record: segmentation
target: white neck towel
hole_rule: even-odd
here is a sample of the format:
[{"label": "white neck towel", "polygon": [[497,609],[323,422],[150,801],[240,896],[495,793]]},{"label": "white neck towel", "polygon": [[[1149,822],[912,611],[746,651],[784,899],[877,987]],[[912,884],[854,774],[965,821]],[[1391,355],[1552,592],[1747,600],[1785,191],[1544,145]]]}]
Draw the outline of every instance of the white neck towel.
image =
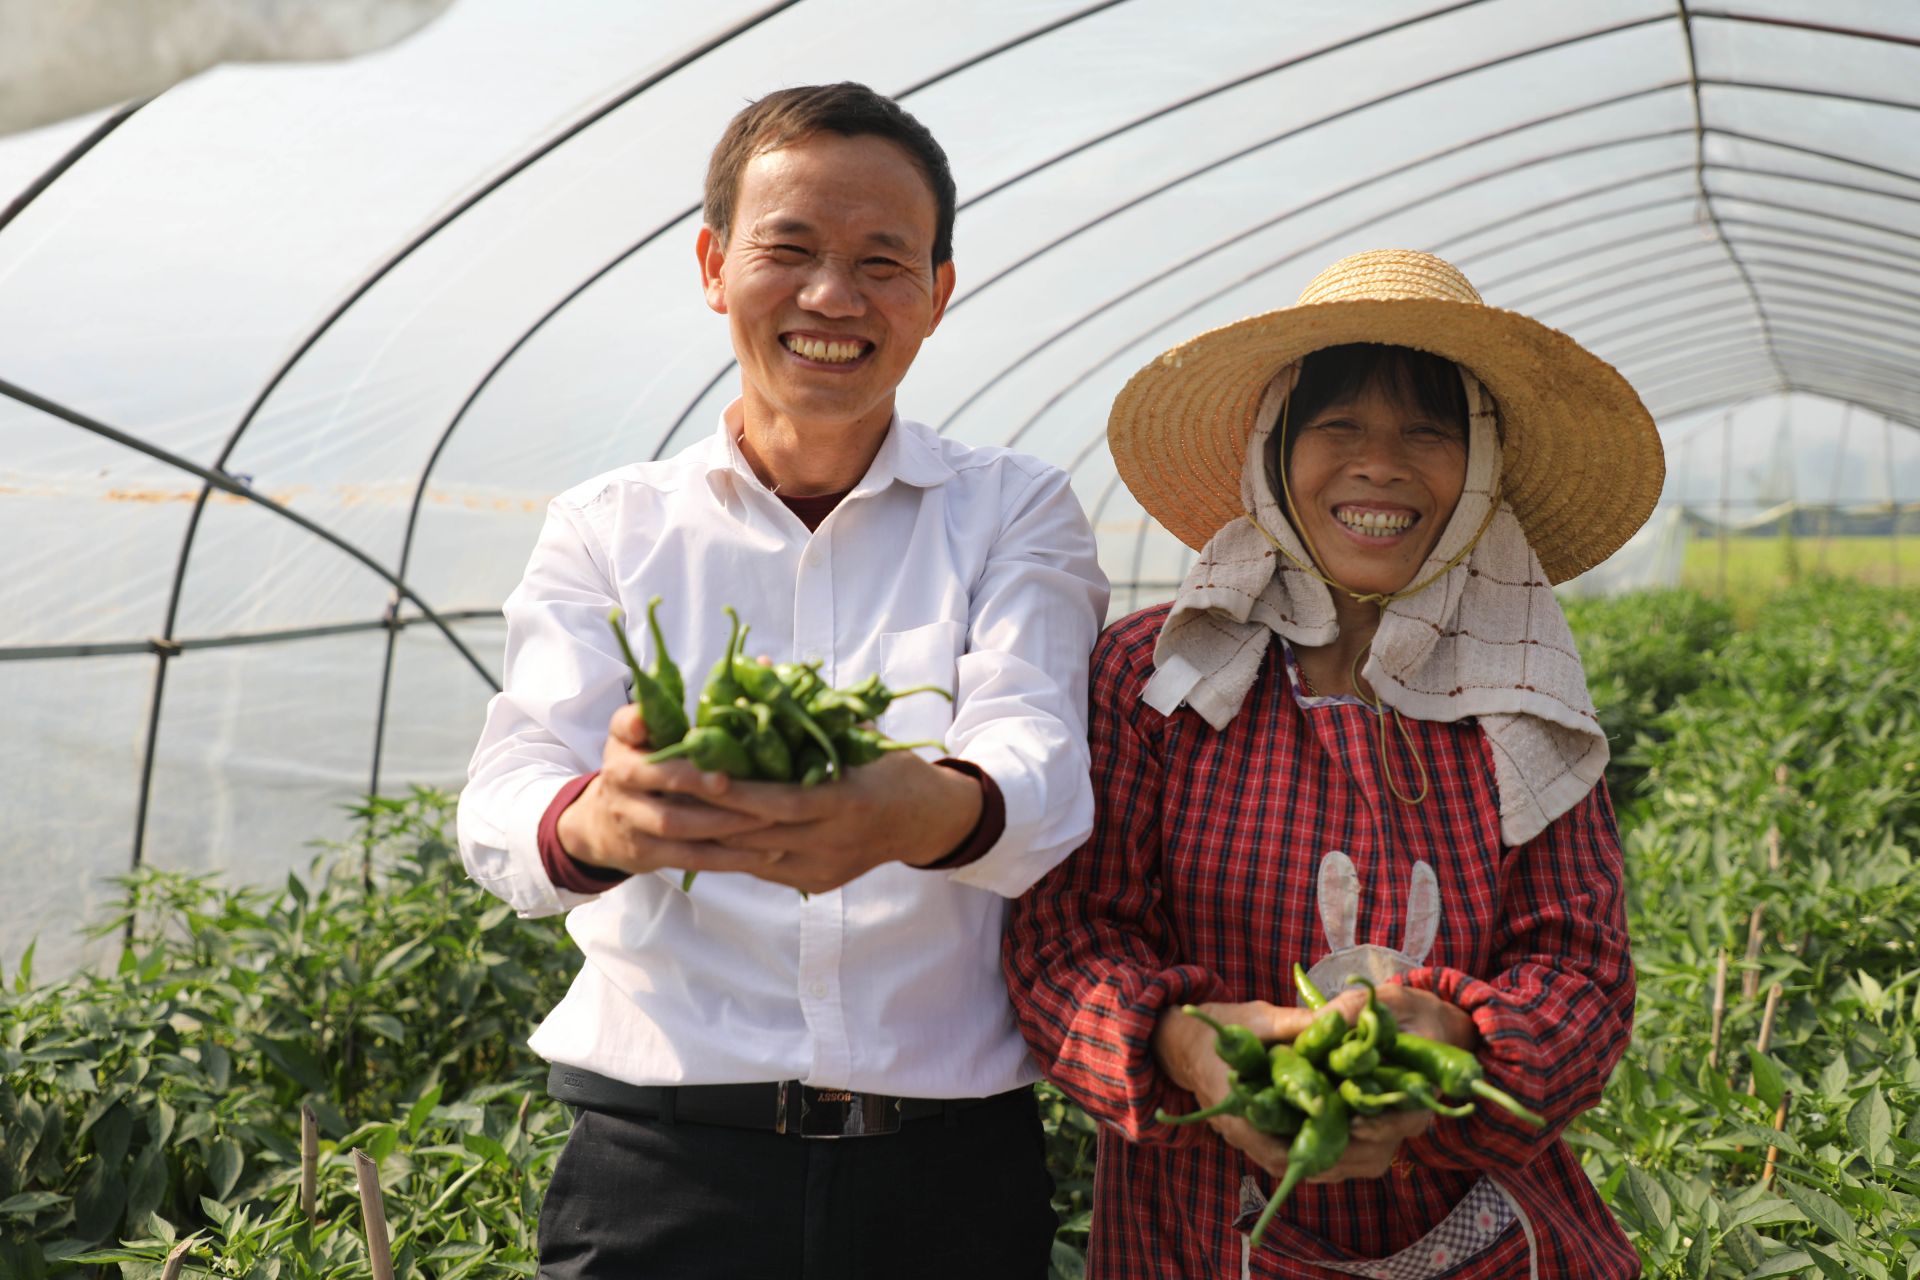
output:
[{"label": "white neck towel", "polygon": [[[1469,554],[1422,590],[1386,605],[1361,673],[1383,703],[1409,718],[1448,723],[1476,716],[1492,746],[1504,844],[1524,844],[1585,797],[1601,776],[1609,755],[1570,630],[1546,577],[1512,511],[1502,502]],[[1242,474],[1242,500],[1260,527],[1243,518],[1227,524],[1207,543],[1183,581],[1155,645],[1155,671],[1142,699],[1166,715],[1184,701],[1218,730],[1238,713],[1275,633],[1306,647],[1330,643],[1339,631],[1329,587],[1298,566],[1312,561],[1287,519],[1267,477],[1267,443],[1299,371],[1295,362],[1277,374],[1263,396]],[[1497,497],[1501,449],[1490,396],[1463,368],[1469,415],[1468,473],[1457,507],[1415,583],[1439,573],[1479,531]]]}]

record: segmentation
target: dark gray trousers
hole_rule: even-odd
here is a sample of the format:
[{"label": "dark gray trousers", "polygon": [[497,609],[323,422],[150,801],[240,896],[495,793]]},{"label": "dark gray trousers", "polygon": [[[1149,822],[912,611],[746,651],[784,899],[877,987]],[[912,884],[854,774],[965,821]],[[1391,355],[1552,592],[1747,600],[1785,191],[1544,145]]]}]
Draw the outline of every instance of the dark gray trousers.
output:
[{"label": "dark gray trousers", "polygon": [[762,1131],[580,1111],[544,1202],[539,1229],[541,1280],[860,1280],[912,1276],[919,1280],[1045,1280],[1055,1224],[1041,1128],[1031,1090],[1022,1090],[954,1115],[909,1121],[895,1134],[838,1140],[805,1139]]}]

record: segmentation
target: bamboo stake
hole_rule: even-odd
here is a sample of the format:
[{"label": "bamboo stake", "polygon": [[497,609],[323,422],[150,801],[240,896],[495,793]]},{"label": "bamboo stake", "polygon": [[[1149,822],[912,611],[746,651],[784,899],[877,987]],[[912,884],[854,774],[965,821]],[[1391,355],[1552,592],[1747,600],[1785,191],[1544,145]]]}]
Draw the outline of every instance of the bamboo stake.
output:
[{"label": "bamboo stake", "polygon": [[367,1237],[369,1258],[374,1280],[395,1280],[388,1231],[376,1162],[356,1147],[352,1153],[355,1162],[365,1233]]},{"label": "bamboo stake", "polygon": [[318,1142],[316,1117],[309,1104],[301,1104],[301,1163],[300,1204],[302,1213],[309,1223],[317,1223],[317,1186]]},{"label": "bamboo stake", "polygon": [[187,1253],[201,1240],[198,1232],[178,1242],[165,1258],[160,1280],[178,1280],[184,1267]]},{"label": "bamboo stake", "polygon": [[[1763,1019],[1756,1047],[1759,1053],[1764,1054],[1769,1050],[1782,988],[1778,982],[1770,987],[1763,1014]],[[1747,1092],[1751,1096],[1755,1095],[1757,1087],[1754,1079],[1750,1076]]]},{"label": "bamboo stake", "polygon": [[1717,1068],[1725,1014],[1725,993],[1729,963],[1729,955],[1723,947],[1719,953],[1716,969],[1713,992],[1712,1011],[1711,1043],[1708,1064],[1710,1068]]},{"label": "bamboo stake", "polygon": [[1762,923],[1764,912],[1764,902],[1754,904],[1750,919],[1745,958],[1745,967],[1742,980],[1742,1000],[1752,1001],[1758,995],[1759,973],[1759,960],[1763,939]]},{"label": "bamboo stake", "polygon": [[[1763,1188],[1769,1186],[1773,1178],[1778,1152],[1777,1145],[1769,1144],[1766,1154],[1763,1172],[1760,1184]],[[1783,1132],[1792,1096],[1791,1090],[1784,1092],[1777,1108],[1773,1126],[1776,1131]]]}]

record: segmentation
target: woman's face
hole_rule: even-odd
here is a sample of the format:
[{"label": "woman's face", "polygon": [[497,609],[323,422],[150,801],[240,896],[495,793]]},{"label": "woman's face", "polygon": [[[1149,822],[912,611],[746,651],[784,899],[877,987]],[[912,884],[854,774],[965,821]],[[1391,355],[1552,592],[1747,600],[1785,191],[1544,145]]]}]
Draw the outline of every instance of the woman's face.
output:
[{"label": "woman's face", "polygon": [[1324,574],[1351,590],[1372,594],[1389,594],[1410,585],[1432,550],[1456,507],[1466,475],[1467,449],[1464,423],[1429,418],[1418,406],[1370,384],[1351,399],[1327,405],[1306,421],[1287,423],[1295,438],[1287,473],[1295,513]]}]

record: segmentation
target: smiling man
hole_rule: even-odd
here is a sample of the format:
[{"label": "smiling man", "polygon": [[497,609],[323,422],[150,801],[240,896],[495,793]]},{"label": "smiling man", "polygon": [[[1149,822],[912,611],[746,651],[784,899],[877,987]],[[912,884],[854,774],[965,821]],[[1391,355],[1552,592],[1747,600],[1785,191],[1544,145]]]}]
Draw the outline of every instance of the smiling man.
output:
[{"label": "smiling man", "polygon": [[[1087,661],[1108,597],[1088,526],[1061,471],[1005,449],[964,447],[896,414],[894,392],[953,295],[954,180],[932,135],[896,104],[857,84],[785,89],[741,111],[713,152],[697,253],[706,303],[727,320],[741,385],[712,437],[671,460],[616,469],[557,497],[521,585],[509,598],[504,691],[493,700],[460,806],[461,852],[474,878],[529,916],[563,911],[586,960],[567,996],[531,1038],[577,1121],[541,1213],[542,1277],[1043,1277],[1055,1225],[1031,1083],[1038,1075],[1016,1030],[997,959],[1008,903],[1082,842],[1093,822],[1085,728]],[[731,780],[679,760],[652,765],[607,610],[639,615],[657,593],[670,651],[694,673],[724,651],[726,603],[751,624],[750,652],[776,660],[816,660],[837,686],[878,671],[892,687],[934,683],[954,695],[904,700],[879,722],[897,740],[940,740],[951,755],[935,760],[897,751],[821,787]],[[708,872],[684,893],[682,871]]]}]

